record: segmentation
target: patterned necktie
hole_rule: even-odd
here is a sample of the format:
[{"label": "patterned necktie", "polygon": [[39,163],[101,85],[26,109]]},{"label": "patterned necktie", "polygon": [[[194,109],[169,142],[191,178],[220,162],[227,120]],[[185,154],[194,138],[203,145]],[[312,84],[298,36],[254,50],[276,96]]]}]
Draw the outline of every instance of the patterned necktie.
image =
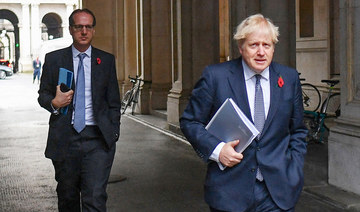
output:
[{"label": "patterned necktie", "polygon": [[83,60],[86,55],[87,54],[81,53],[77,56],[79,57],[79,61],[77,73],[77,77],[75,95],[75,103],[74,128],[79,134],[85,127],[85,80],[84,71]]},{"label": "patterned necktie", "polygon": [[[257,74],[256,73],[255,96],[254,115],[254,120],[255,126],[258,130],[260,133],[258,136],[259,139],[261,133],[264,126],[265,121],[265,117],[264,102],[262,88],[260,83],[261,75]],[[259,168],[257,168],[256,178],[260,181],[263,181],[263,177]]]},{"label": "patterned necktie", "polygon": [[265,117],[264,102],[262,88],[260,83],[261,75],[258,74],[254,76],[256,76],[255,92],[255,96],[254,115],[254,120],[255,126],[261,134],[265,121]]}]

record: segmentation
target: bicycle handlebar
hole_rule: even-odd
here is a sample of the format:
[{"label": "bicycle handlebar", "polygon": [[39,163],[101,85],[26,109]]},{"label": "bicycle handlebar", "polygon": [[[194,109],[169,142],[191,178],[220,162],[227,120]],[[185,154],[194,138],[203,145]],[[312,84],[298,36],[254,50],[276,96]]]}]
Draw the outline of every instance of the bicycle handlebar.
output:
[{"label": "bicycle handlebar", "polygon": [[153,81],[149,81],[141,79],[138,75],[134,76],[136,77],[134,78],[129,75],[128,74],[128,79],[129,77],[130,81],[132,80],[136,82],[137,81],[141,81],[145,83],[150,83]]}]

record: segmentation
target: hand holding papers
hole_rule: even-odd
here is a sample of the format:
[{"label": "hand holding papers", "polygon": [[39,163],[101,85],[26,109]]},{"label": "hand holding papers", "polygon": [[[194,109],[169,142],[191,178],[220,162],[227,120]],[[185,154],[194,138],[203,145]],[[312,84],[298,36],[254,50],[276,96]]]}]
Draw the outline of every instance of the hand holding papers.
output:
[{"label": "hand holding papers", "polygon": [[[73,77],[73,72],[70,71],[64,68],[60,68],[59,71],[59,76],[58,85],[65,84],[61,87],[67,86],[65,87],[71,88]],[[67,114],[68,108],[68,106],[61,108],[60,112],[63,114]]]},{"label": "hand holding papers", "polygon": [[227,142],[237,140],[241,141],[235,148],[236,152],[242,153],[252,141],[259,133],[259,132],[251,121],[247,118],[236,104],[231,98],[227,98],[218,110],[205,128],[210,133],[222,141]]}]

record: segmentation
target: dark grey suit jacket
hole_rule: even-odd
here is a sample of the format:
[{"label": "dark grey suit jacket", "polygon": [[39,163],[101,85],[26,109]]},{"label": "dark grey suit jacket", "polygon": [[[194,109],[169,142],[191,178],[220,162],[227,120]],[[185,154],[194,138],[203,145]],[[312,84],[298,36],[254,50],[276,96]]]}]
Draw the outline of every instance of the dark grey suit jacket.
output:
[{"label": "dark grey suit jacket", "polygon": [[[121,105],[115,65],[115,57],[111,54],[103,51],[96,48],[92,47],[91,60],[91,82],[93,110],[95,120],[106,142],[107,147],[111,147],[118,140],[120,131],[120,109]],[[56,96],[56,87],[58,84],[59,72],[59,68],[65,68],[71,71],[74,70],[73,66],[72,51],[71,46],[66,48],[54,51],[46,54],[41,79],[38,101],[41,106],[52,113],[51,100]],[[70,103],[67,114],[54,115],[50,115],[47,145],[45,152],[45,156],[54,160],[62,160],[66,155],[69,142],[69,138],[73,133],[73,128],[71,123],[73,108],[73,103]],[[72,89],[75,90],[75,83],[72,83]]]}]

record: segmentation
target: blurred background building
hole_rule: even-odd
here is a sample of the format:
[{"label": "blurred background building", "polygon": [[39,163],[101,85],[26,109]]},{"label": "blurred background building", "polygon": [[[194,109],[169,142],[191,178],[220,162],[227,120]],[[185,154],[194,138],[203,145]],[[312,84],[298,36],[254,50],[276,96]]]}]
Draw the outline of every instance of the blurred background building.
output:
[{"label": "blurred background building", "polygon": [[68,18],[72,11],[81,5],[81,1],[77,0],[0,0],[0,58],[8,60],[14,63],[14,72],[21,71],[33,71],[32,62],[38,55],[42,62],[45,53],[71,44],[71,39],[68,28]]}]

